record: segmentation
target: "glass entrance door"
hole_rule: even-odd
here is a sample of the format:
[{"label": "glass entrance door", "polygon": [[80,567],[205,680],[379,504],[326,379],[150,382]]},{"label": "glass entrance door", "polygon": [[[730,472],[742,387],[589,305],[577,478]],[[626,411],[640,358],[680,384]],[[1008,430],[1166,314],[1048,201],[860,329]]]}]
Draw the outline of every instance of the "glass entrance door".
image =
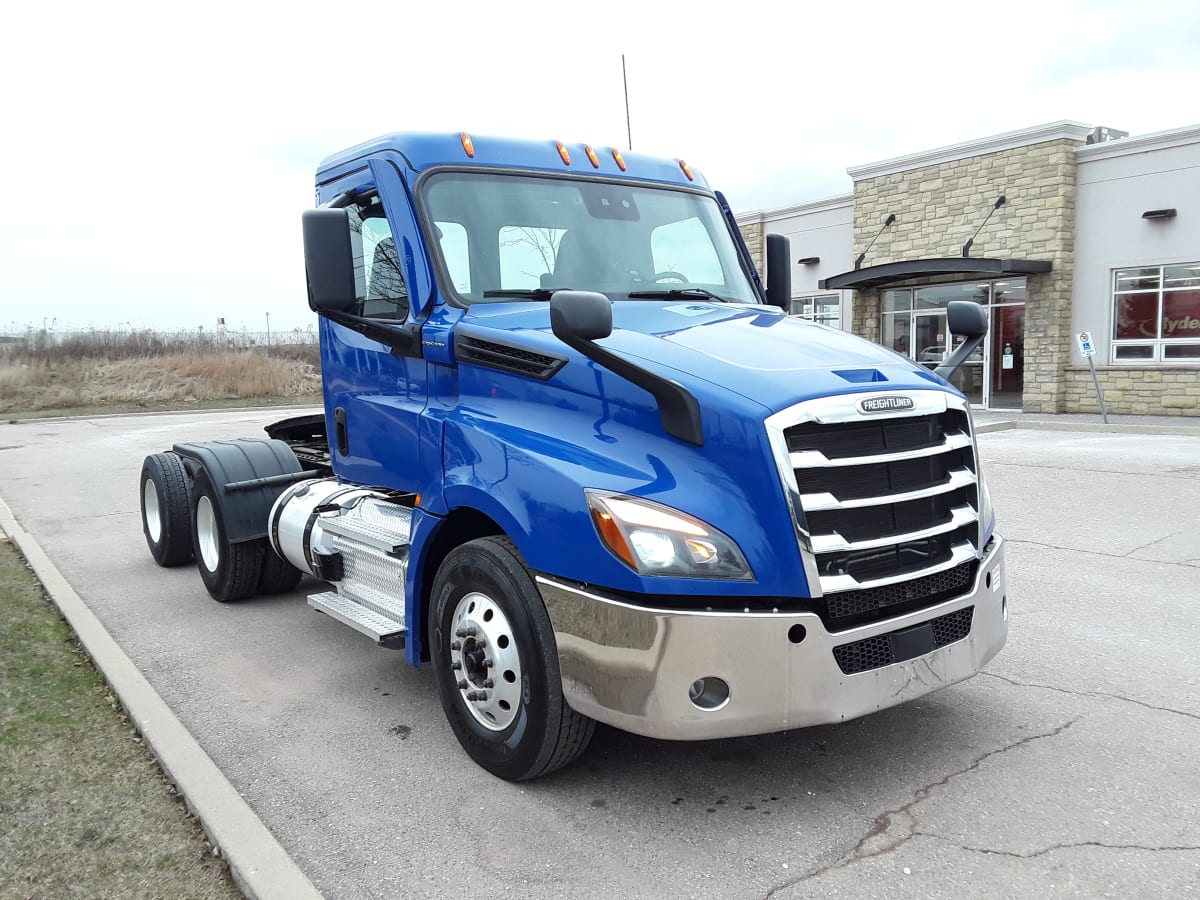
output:
[{"label": "glass entrance door", "polygon": [[911,344],[913,357],[921,364],[932,370],[942,363],[948,350],[946,316],[944,311],[915,312],[912,317],[912,328],[913,338]]},{"label": "glass entrance door", "polygon": [[990,312],[989,334],[986,342],[989,352],[987,393],[985,402],[989,408],[1008,409],[1020,409],[1022,405],[1023,377],[1023,352],[1024,348],[1023,331],[1025,309],[1023,305],[994,307]]},{"label": "glass entrance door", "polygon": [[[952,337],[948,332],[946,312],[940,311],[914,312],[912,319],[917,361],[931,370],[935,370],[961,341]],[[985,405],[984,364],[985,344],[979,347],[950,378],[951,382],[963,392],[973,406]]]},{"label": "glass entrance door", "polygon": [[990,282],[953,282],[936,285],[887,289],[881,292],[882,343],[911,357],[931,371],[937,368],[956,344],[947,329],[946,304],[953,300],[971,300],[986,306],[990,331],[983,342],[950,379],[967,397],[973,406],[985,408],[1021,409],[1023,387],[1024,315],[1027,296],[1026,280],[1020,277]]},{"label": "glass entrance door", "polygon": [[[949,380],[964,393],[972,406],[979,408],[987,408],[987,402],[985,380],[985,362],[984,358],[987,344],[986,338],[968,357]],[[955,348],[962,343],[962,339],[955,338],[954,343]]]}]

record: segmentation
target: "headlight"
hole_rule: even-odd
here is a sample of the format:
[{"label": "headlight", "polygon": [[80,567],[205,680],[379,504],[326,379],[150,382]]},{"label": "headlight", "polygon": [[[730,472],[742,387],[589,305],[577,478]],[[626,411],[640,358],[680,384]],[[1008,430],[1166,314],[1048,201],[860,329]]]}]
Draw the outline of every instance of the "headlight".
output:
[{"label": "headlight", "polygon": [[993,504],[987,484],[980,472],[979,481],[980,509],[979,514],[981,529],[980,535],[982,547],[993,532],[995,525],[995,516]]},{"label": "headlight", "polygon": [[587,500],[595,526],[604,544],[622,561],[640,574],[745,580],[753,580],[753,574],[738,547],[728,536],[695,518],[655,502],[630,496],[587,489]]}]

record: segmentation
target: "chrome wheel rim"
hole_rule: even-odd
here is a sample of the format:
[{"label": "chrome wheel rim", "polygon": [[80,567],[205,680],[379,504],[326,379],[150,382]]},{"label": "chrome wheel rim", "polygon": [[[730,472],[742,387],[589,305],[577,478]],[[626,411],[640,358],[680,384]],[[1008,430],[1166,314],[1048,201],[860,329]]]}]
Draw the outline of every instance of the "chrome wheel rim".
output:
[{"label": "chrome wheel rim", "polygon": [[143,487],[143,509],[144,521],[147,533],[151,541],[156,544],[160,541],[162,534],[161,514],[157,490],[152,479],[146,478]]},{"label": "chrome wheel rim", "polygon": [[210,498],[202,495],[198,500],[196,512],[196,524],[197,542],[200,552],[202,563],[209,572],[215,572],[219,564],[220,558],[216,517]]},{"label": "chrome wheel rim", "polygon": [[502,610],[490,597],[476,591],[464,596],[456,606],[452,619],[449,649],[451,668],[463,704],[477,722],[490,731],[502,731],[511,725],[518,714],[522,689],[522,676],[519,652],[510,623]]}]

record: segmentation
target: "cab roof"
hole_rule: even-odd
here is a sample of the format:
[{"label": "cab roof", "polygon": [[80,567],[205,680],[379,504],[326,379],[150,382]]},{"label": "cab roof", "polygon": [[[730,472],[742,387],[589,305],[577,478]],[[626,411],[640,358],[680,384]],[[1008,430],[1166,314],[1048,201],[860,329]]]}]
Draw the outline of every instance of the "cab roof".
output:
[{"label": "cab roof", "polygon": [[[609,177],[656,181],[708,189],[708,184],[698,171],[689,169],[695,180],[689,180],[681,160],[643,155],[603,146],[592,146],[596,162],[592,162],[584,143],[561,144],[565,154],[560,152],[560,142],[553,140],[525,140],[502,137],[469,135],[465,133],[422,133],[400,132],[380,136],[329,156],[320,163],[317,173],[317,185],[331,181],[362,165],[366,159],[392,152],[402,155],[412,170],[418,173],[435,166],[444,165],[510,168],[582,175],[599,174]],[[623,171],[617,158],[626,165]],[[474,153],[469,155],[467,145]]]}]

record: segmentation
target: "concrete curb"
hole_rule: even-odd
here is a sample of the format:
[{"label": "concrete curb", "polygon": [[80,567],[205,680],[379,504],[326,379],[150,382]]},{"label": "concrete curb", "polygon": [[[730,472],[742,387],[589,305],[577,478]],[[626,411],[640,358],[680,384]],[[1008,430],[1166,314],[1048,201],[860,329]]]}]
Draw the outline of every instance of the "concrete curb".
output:
[{"label": "concrete curb", "polygon": [[1118,434],[1144,434],[1200,437],[1200,426],[1142,425],[1135,424],[1055,422],[1033,420],[1029,421],[1011,420],[976,425],[977,434],[1017,429],[1028,430],[1043,430],[1069,432],[1111,433]]},{"label": "concrete curb", "polygon": [[30,534],[24,530],[5,503],[0,498],[0,528],[19,549],[123,705],[133,723],[210,837],[227,861],[236,884],[250,900],[318,900],[322,896],[102,625]]},{"label": "concrete curb", "polygon": [[202,408],[120,412],[61,416],[47,416],[18,419],[8,419],[0,416],[0,420],[9,425],[19,425],[29,423],[49,423],[93,420],[130,417],[199,415],[200,414],[237,413],[276,410],[285,412],[294,411],[308,411],[323,412],[323,406],[319,402],[308,404]]}]

